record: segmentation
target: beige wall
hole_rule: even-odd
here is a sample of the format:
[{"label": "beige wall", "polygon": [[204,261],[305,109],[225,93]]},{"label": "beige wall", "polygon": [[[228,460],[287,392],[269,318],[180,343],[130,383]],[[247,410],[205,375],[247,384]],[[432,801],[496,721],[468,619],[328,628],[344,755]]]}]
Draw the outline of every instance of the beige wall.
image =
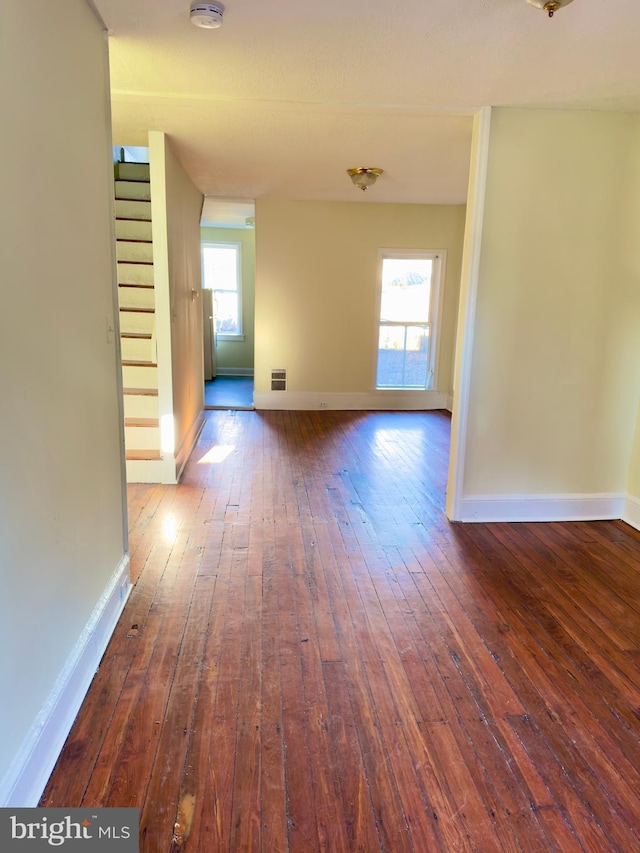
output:
[{"label": "beige wall", "polygon": [[452,358],[456,319],[465,210],[463,206],[400,205],[365,203],[295,202],[266,200],[256,201],[256,306],[255,391],[268,391],[271,368],[288,368],[289,391],[309,392],[371,392],[375,385],[375,361],[377,345],[378,279],[379,248],[442,249],[448,250],[439,367],[435,389],[448,394],[451,390]]},{"label": "beige wall", "polygon": [[[625,251],[624,259],[630,273],[628,278],[629,284],[626,300],[622,301],[618,307],[621,327],[625,332],[625,338],[637,339],[640,335],[640,162],[640,116],[634,116],[634,133],[630,140],[631,152],[631,162],[629,186],[629,214],[625,236]],[[628,494],[640,501],[640,400],[638,400],[638,413],[636,419],[627,487]]]},{"label": "beige wall", "polygon": [[200,220],[203,198],[192,182],[166,139],[166,170],[169,270],[171,309],[171,332],[174,418],[176,433],[176,455],[180,466],[183,461],[184,451],[190,447],[194,429],[202,414],[204,402],[203,345],[201,291],[202,286],[200,236]]},{"label": "beige wall", "polygon": [[637,500],[640,500],[640,406],[636,420],[631,457],[627,487],[627,491],[629,495]]},{"label": "beige wall", "polygon": [[0,6],[0,107],[5,119],[0,137],[0,161],[3,172],[0,235],[2,310],[0,314],[0,367],[2,374],[0,513],[0,678],[3,700],[0,704],[0,782],[44,704],[125,551],[122,426],[119,404],[119,371],[113,327],[115,291],[111,160],[106,41],[98,21],[83,0],[57,0],[54,14],[38,15],[22,0],[4,0]]},{"label": "beige wall", "polygon": [[475,325],[464,486],[465,495],[625,493],[640,383],[640,327],[638,309],[640,274],[638,148],[638,118],[625,114],[497,109],[492,114],[486,199]]},{"label": "beige wall", "polygon": [[225,368],[239,369],[251,372],[254,367],[254,325],[255,303],[255,231],[251,229],[238,229],[203,227],[201,231],[202,242],[213,242],[222,243],[227,242],[242,243],[242,304],[244,341],[226,341],[218,340],[216,347],[216,361],[218,369]]}]

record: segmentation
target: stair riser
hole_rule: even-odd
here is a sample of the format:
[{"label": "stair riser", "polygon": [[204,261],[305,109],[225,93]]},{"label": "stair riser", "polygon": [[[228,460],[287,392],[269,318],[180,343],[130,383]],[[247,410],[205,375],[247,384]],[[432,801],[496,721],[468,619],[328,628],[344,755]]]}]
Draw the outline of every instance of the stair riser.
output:
[{"label": "stair riser", "polygon": [[135,163],[114,163],[114,174],[116,180],[136,180],[149,181],[150,169],[149,164]]},{"label": "stair riser", "polygon": [[152,226],[150,222],[124,220],[116,220],[116,237],[121,239],[140,240],[152,240]]},{"label": "stair riser", "polygon": [[138,201],[116,200],[115,205],[116,217],[126,219],[136,219],[151,220],[151,205],[150,201]]},{"label": "stair riser", "polygon": [[144,339],[121,338],[121,347],[122,359],[126,361],[143,361],[156,362],[156,350],[154,340]]},{"label": "stair riser", "polygon": [[125,446],[127,450],[131,449],[148,450],[158,450],[160,447],[160,430],[156,427],[125,427]]},{"label": "stair riser", "polygon": [[153,249],[152,244],[140,242],[122,242],[118,241],[116,245],[118,261],[129,261],[151,263],[153,262]]},{"label": "stair riser", "polygon": [[149,286],[153,286],[154,280],[154,271],[153,266],[141,264],[130,264],[122,262],[118,264],[118,283],[123,285],[130,284],[140,284]]},{"label": "stair riser", "polygon": [[151,389],[158,389],[158,372],[156,367],[144,367],[123,365],[122,369],[123,381],[123,386],[127,387],[140,389],[144,388]]},{"label": "stair riser", "polygon": [[118,291],[120,308],[155,308],[154,288],[149,288],[133,287],[119,286]]},{"label": "stair riser", "polygon": [[154,397],[139,395],[124,395],[124,413],[126,418],[158,418],[158,398]]},{"label": "stair riser", "polygon": [[[120,331],[124,333],[153,333],[155,318],[154,314],[132,313],[125,311],[120,311]],[[132,387],[139,387],[135,382]]]},{"label": "stair riser", "polygon": [[149,201],[151,197],[150,190],[150,184],[146,182],[123,181],[117,180],[115,183],[115,196],[119,199],[132,199]]}]

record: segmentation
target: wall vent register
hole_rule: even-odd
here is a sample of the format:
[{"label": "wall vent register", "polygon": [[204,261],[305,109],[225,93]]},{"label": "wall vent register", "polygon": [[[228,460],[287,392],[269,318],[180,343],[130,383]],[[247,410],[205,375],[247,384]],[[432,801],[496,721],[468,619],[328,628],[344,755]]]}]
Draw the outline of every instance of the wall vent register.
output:
[{"label": "wall vent register", "polygon": [[271,374],[271,391],[286,391],[286,369],[272,369]]}]

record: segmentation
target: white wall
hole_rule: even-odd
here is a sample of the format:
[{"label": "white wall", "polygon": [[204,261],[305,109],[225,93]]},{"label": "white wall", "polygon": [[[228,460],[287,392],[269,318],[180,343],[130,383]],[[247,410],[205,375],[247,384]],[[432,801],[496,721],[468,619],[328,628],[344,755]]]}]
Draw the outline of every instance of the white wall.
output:
[{"label": "white wall", "polygon": [[496,109],[492,115],[487,184],[474,337],[464,484],[465,496],[621,494],[625,493],[640,384],[640,250],[637,238],[639,225],[638,118],[626,114]]},{"label": "white wall", "polygon": [[[89,678],[98,661],[102,639],[87,625],[97,606],[112,580],[120,584],[119,600],[127,583],[123,505],[123,446],[115,310],[115,289],[111,153],[106,41],[100,23],[83,0],[56,0],[54,14],[38,15],[22,0],[4,0],[0,6],[0,111],[4,118],[0,141],[2,184],[0,215],[0,274],[2,281],[2,310],[0,314],[0,362],[2,394],[0,504],[0,752],[0,805],[32,798],[44,781],[76,710],[65,675],[70,665],[88,659]],[[58,709],[46,706],[58,690],[64,694]]]},{"label": "white wall", "polygon": [[271,368],[288,368],[288,394],[297,406],[318,394],[328,396],[329,407],[384,407],[384,400],[395,392],[375,392],[375,361],[377,352],[379,249],[446,249],[447,259],[439,366],[435,383],[438,405],[445,405],[451,391],[453,354],[465,212],[465,206],[408,205],[286,201],[261,199],[256,201],[256,293],[255,398],[257,408],[261,400],[267,401],[266,408],[278,402],[267,398]]}]

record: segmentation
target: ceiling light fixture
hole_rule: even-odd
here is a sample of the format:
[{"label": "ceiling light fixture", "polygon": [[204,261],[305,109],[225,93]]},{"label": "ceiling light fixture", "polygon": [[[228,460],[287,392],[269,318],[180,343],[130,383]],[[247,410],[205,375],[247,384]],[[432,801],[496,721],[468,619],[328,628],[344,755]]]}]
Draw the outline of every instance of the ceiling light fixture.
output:
[{"label": "ceiling light fixture", "polygon": [[222,5],[215,3],[204,3],[195,1],[191,3],[190,12],[190,20],[195,26],[208,29],[218,28],[222,26],[224,9]]},{"label": "ceiling light fixture", "polygon": [[547,12],[550,18],[552,17],[557,10],[569,4],[573,0],[526,0],[529,4],[537,8],[542,9]]},{"label": "ceiling light fixture", "polygon": [[347,171],[354,185],[363,191],[365,191],[376,182],[377,178],[383,173],[383,170],[378,168],[362,167],[355,168],[349,169]]}]

